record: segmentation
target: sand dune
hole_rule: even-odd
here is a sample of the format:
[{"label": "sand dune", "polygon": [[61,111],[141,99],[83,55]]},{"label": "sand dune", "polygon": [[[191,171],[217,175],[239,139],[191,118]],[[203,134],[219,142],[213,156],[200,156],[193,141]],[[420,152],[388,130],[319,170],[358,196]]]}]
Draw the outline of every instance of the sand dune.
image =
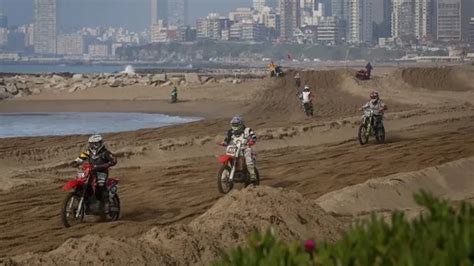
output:
[{"label": "sand dune", "polygon": [[357,216],[369,214],[373,212],[389,212],[394,210],[409,211],[414,210],[419,211],[419,207],[413,199],[413,195],[421,190],[427,191],[438,197],[444,198],[449,200],[456,201],[474,198],[474,157],[462,159],[436,166],[413,172],[399,173],[380,178],[372,179],[364,183],[351,186],[326,194],[317,199],[317,203],[326,211],[339,215],[352,216]]},{"label": "sand dune", "polygon": [[255,229],[264,230],[271,227],[279,237],[288,241],[295,239],[315,238],[333,241],[339,237],[342,232],[342,225],[333,217],[327,214],[315,203],[302,197],[299,193],[282,189],[278,189],[262,186],[255,189],[251,188],[240,191],[234,191],[222,198],[210,209],[187,225],[173,225],[162,228],[155,227],[145,233],[137,239],[117,239],[95,235],[88,235],[78,239],[69,239],[59,247],[49,252],[42,254],[28,254],[16,256],[2,262],[7,264],[16,263],[27,265],[60,264],[64,265],[71,264],[87,265],[94,264],[118,264],[122,265],[139,264],[166,264],[179,265],[194,264],[207,265],[215,259],[223,251],[231,247],[245,242],[247,235]]}]

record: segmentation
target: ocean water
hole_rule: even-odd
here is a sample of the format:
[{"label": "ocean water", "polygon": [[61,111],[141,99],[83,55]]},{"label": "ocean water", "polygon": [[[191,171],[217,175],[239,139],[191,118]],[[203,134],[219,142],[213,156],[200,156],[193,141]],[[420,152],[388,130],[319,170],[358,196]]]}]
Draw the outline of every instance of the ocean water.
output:
[{"label": "ocean water", "polygon": [[0,114],[0,138],[27,136],[51,136],[79,134],[89,134],[115,132],[130,131],[145,128],[155,128],[170,125],[186,123],[196,121],[200,119],[195,117],[188,117],[170,116],[161,114],[139,113],[109,113],[91,112],[87,113],[83,112],[64,112],[62,113],[4,113]]},{"label": "ocean water", "polygon": [[125,66],[114,66],[92,65],[65,65],[61,64],[57,65],[53,64],[0,64],[0,73],[16,73],[29,74],[52,73],[59,73],[63,72],[76,73],[111,73],[123,71],[125,68]]},{"label": "ocean water", "polygon": [[172,69],[174,70],[179,69],[188,70],[192,67],[191,65],[185,66],[146,65],[133,66],[121,65],[78,65],[56,64],[0,64],[0,73],[10,73],[31,74],[54,73],[63,73],[67,72],[72,73],[77,73],[81,74],[86,73],[114,73],[123,71],[129,68],[133,68],[134,70],[147,69],[163,69],[161,70]]}]

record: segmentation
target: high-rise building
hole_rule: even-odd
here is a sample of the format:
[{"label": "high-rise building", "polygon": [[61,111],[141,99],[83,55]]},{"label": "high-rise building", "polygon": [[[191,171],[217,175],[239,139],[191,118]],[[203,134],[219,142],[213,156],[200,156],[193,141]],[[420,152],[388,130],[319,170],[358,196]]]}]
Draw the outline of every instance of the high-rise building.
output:
[{"label": "high-rise building", "polygon": [[188,0],[168,0],[168,5],[167,3],[168,10],[168,14],[167,22],[168,26],[174,26],[179,27],[187,25]]},{"label": "high-rise building", "polygon": [[387,27],[387,28],[391,29],[392,17],[392,0],[383,0],[383,22]]},{"label": "high-rise building", "polygon": [[435,0],[414,0],[414,11],[415,35],[418,40],[424,40],[431,37],[435,34],[436,23],[435,8]]},{"label": "high-rise building", "polygon": [[324,12],[323,16],[332,16],[332,1],[330,0],[318,0],[318,4],[319,3],[323,4],[324,8]]},{"label": "high-rise building", "polygon": [[0,28],[8,28],[8,19],[6,15],[1,11],[0,12]]},{"label": "high-rise building", "polygon": [[324,16],[325,16],[325,7],[323,3],[322,3],[318,0],[302,0],[300,1],[301,9],[301,25],[313,25],[313,26],[317,25],[319,20]]},{"label": "high-rise building", "polygon": [[57,4],[56,0],[34,0],[34,52],[40,54],[56,54],[57,40]]},{"label": "high-rise building", "polygon": [[25,26],[25,46],[28,47],[33,47],[34,45],[34,24],[29,24]]},{"label": "high-rise building", "polygon": [[158,20],[157,22],[152,25],[150,33],[150,41],[153,43],[166,42],[168,41],[167,28],[164,24],[163,20]]},{"label": "high-rise building", "polygon": [[461,13],[462,19],[462,39],[466,41],[470,40],[469,39],[470,29],[471,18],[474,17],[474,0],[462,0],[462,15]]},{"label": "high-rise building", "polygon": [[474,45],[474,17],[472,17],[470,18],[469,27],[469,33],[468,42],[473,45]]},{"label": "high-rise building", "polygon": [[0,28],[0,47],[3,47],[7,45],[8,41],[8,34],[9,32],[7,28]]},{"label": "high-rise building", "polygon": [[435,0],[393,0],[392,11],[392,37],[396,38],[400,38],[403,40],[411,40],[415,39],[423,41],[430,39],[435,35],[436,23]]},{"label": "high-rise building", "polygon": [[255,12],[255,11],[250,8],[238,8],[234,11],[229,12],[229,19],[234,22],[241,22],[244,20],[251,20],[254,18]]},{"label": "high-rise building", "polygon": [[188,0],[151,0],[151,27],[159,21],[163,21],[166,26],[173,26],[180,27],[188,24],[187,17],[188,19]]},{"label": "high-rise building", "polygon": [[393,0],[392,11],[392,28],[391,33],[392,31],[392,37],[397,38],[413,38],[415,35],[415,9],[414,0]]},{"label": "high-rise building", "polygon": [[253,0],[253,9],[259,12],[261,12],[266,5],[267,7],[267,1],[265,0]]},{"label": "high-rise building", "polygon": [[331,5],[331,15],[334,16],[339,17],[337,18],[343,19],[347,18],[347,12],[348,0],[332,0]]},{"label": "high-rise building", "polygon": [[369,43],[369,44],[373,42],[373,27],[372,8],[372,4],[371,0],[349,0],[347,4],[347,42],[358,44],[363,43]]},{"label": "high-rise building", "polygon": [[222,17],[216,13],[211,13],[205,18],[199,18],[196,23],[197,37],[199,39],[211,39],[218,40],[222,39],[222,31],[230,29],[230,22],[229,18]]},{"label": "high-rise building", "polygon": [[263,32],[262,25],[255,22],[256,21],[251,20],[247,20],[242,22],[242,37],[241,39],[245,41],[261,41],[263,38]]},{"label": "high-rise building", "polygon": [[294,42],[294,34],[297,28],[299,28],[301,24],[300,5],[300,0],[280,0],[280,6],[279,4],[280,12],[280,23],[281,37],[282,41],[287,42]]},{"label": "high-rise building", "polygon": [[168,0],[151,0],[151,25],[158,23],[159,20],[166,22],[168,17],[168,10],[167,3],[168,5]]},{"label": "high-rise building", "polygon": [[439,41],[443,41],[447,42],[452,41],[460,41],[462,36],[461,33],[461,0],[438,0],[436,8],[437,8],[437,38]]},{"label": "high-rise building", "polygon": [[328,17],[323,17],[319,22],[316,32],[316,38],[318,42],[333,44],[337,44],[341,43],[344,36],[344,30],[341,26],[340,19],[334,16]]},{"label": "high-rise building", "polygon": [[109,54],[109,46],[106,44],[90,44],[88,47],[88,54],[91,58],[98,57],[107,57]]},{"label": "high-rise building", "polygon": [[79,34],[70,34],[66,35],[59,35],[58,37],[57,48],[57,54],[62,55],[80,55],[84,54],[85,48],[85,41],[83,36]]}]

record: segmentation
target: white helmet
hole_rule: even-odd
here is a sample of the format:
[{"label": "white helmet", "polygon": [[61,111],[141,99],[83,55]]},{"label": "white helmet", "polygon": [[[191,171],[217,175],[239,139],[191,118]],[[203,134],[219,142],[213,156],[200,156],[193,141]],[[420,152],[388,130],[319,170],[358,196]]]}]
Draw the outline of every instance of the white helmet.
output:
[{"label": "white helmet", "polygon": [[89,137],[88,141],[89,145],[89,149],[93,154],[97,154],[104,146],[104,144],[103,139],[101,135],[96,134]]},{"label": "white helmet", "polygon": [[310,89],[308,85],[305,85],[304,90],[309,90]]}]

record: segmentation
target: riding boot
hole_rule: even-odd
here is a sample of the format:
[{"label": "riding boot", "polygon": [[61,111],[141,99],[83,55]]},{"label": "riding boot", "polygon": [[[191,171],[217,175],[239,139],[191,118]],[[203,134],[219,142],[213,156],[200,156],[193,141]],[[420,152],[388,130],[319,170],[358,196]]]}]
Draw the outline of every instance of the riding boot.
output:
[{"label": "riding boot", "polygon": [[250,175],[250,182],[255,185],[256,185],[257,181],[257,178],[254,165],[247,165],[248,171]]}]

